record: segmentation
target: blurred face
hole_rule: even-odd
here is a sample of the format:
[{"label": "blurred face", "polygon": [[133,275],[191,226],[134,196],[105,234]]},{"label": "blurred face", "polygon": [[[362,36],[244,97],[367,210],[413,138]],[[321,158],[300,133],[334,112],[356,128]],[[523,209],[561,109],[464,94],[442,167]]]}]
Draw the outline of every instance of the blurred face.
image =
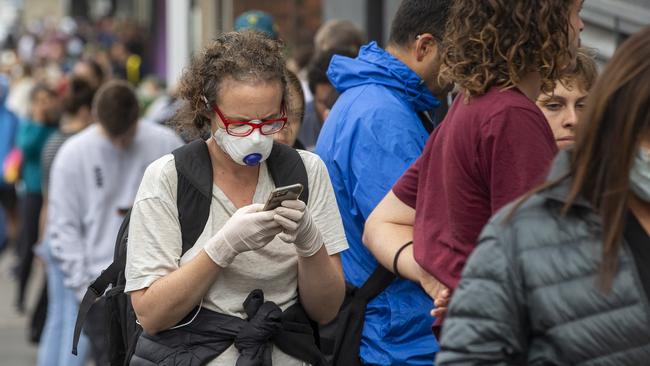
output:
[{"label": "blurred face", "polygon": [[332,85],[328,83],[320,83],[322,84],[317,84],[315,90],[313,98],[314,98],[314,107],[318,117],[321,123],[325,121],[326,117],[326,112],[328,109],[327,103],[331,92],[333,91]]},{"label": "blurred face", "polygon": [[585,100],[588,94],[582,87],[573,82],[568,82],[566,86],[558,82],[556,87],[552,95],[540,94],[536,103],[540,108],[545,116],[553,132],[557,145],[559,149],[564,149],[573,145],[575,138],[575,128],[583,112],[585,104]]},{"label": "blurred face", "polygon": [[46,91],[42,90],[42,91],[37,92],[32,101],[32,120],[46,124],[56,124],[60,117],[60,107],[57,98],[53,95]]}]

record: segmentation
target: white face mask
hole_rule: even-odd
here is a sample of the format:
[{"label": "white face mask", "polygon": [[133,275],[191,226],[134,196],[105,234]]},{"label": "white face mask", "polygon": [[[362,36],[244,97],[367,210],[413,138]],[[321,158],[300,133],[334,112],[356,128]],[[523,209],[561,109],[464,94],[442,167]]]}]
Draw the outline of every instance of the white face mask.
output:
[{"label": "white face mask", "polygon": [[268,158],[271,152],[273,145],[273,138],[269,135],[262,135],[258,129],[254,130],[250,135],[244,137],[240,137],[229,135],[224,128],[218,128],[213,136],[218,146],[238,164],[246,166],[256,166]]},{"label": "white face mask", "polygon": [[643,148],[639,148],[635,157],[630,174],[630,186],[632,190],[638,198],[646,202],[650,202],[650,150]]}]

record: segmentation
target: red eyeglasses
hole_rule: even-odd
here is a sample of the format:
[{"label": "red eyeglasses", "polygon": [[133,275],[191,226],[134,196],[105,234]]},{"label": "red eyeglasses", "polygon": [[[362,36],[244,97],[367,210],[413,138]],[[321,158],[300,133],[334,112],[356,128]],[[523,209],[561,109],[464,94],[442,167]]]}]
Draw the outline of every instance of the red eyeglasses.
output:
[{"label": "red eyeglasses", "polygon": [[257,119],[246,121],[235,120],[225,117],[216,104],[213,106],[213,111],[217,113],[225,125],[226,131],[229,135],[240,137],[244,137],[249,135],[256,129],[260,129],[260,133],[263,135],[270,135],[278,132],[284,128],[287,122],[287,117],[285,111],[284,102],[281,106],[281,117],[277,118],[259,120]]}]

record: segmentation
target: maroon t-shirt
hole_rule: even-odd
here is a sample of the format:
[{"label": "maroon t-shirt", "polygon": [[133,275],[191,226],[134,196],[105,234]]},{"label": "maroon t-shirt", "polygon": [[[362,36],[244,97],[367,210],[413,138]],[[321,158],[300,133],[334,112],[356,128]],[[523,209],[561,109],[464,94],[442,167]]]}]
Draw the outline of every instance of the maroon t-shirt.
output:
[{"label": "maroon t-shirt", "polygon": [[414,257],[420,265],[449,288],[456,288],[467,259],[475,246],[480,232],[493,213],[542,181],[557,150],[552,132],[544,116],[536,105],[517,89],[501,90],[493,87],[485,95],[471,99],[468,105],[461,93],[457,96],[445,119],[429,139],[421,156],[407,171],[393,187],[393,191],[399,199],[416,210],[414,229]]}]

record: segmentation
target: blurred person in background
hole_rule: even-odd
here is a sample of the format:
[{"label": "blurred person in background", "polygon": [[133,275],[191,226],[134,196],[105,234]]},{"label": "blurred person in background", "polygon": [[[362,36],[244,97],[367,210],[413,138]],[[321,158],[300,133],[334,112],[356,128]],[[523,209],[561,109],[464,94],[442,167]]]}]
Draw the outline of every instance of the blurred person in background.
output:
[{"label": "blurred person in background", "polygon": [[[10,152],[15,147],[15,139],[19,121],[15,114],[8,110],[6,106],[6,102],[9,91],[9,79],[4,75],[0,75],[0,165],[4,165],[5,160]],[[4,249],[10,240],[14,240],[16,233],[16,194],[14,184],[6,181],[5,180],[4,174],[0,174],[0,208],[3,218],[0,222],[0,231],[3,235],[0,235],[0,254]],[[4,168],[0,166],[0,173],[4,172]]]},{"label": "blurred person in background", "polygon": [[595,61],[586,49],[579,49],[577,55],[575,67],[562,76],[551,93],[540,93],[535,104],[541,109],[549,124],[553,133],[558,149],[564,149],[572,146],[575,140],[575,133],[579,120],[583,113],[588,94],[596,80],[598,71]]},{"label": "blurred person in background", "polygon": [[[319,28],[311,41],[311,45],[308,47],[303,46],[298,50],[299,54],[295,58],[297,62],[288,64],[295,65],[297,69],[292,69],[297,75],[301,82],[305,95],[305,99],[307,107],[306,119],[310,119],[316,115],[312,104],[313,96],[308,84],[308,65],[316,55],[325,52],[335,49],[340,50],[347,50],[342,54],[356,56],[359,50],[366,42],[366,38],[362,30],[349,20],[333,19],[322,24]],[[298,62],[300,55],[304,57],[302,62]],[[300,52],[302,50],[306,51]]]},{"label": "blurred person in background", "polygon": [[[313,85],[320,84],[329,84],[326,74],[332,55],[337,54],[353,58],[357,56],[360,48],[367,42],[363,31],[351,22],[347,20],[334,19],[326,22],[319,27],[313,39],[314,50],[310,59],[303,69],[297,74],[305,92],[306,108],[304,122],[304,131],[301,135],[301,139],[309,150],[313,150],[324,119],[322,115],[318,113],[314,94]],[[314,80],[310,81],[310,73]]]},{"label": "blurred person in background", "polygon": [[[99,89],[93,101],[92,112],[96,123],[71,137],[64,143],[56,154],[50,173],[50,183],[48,191],[48,210],[46,238],[54,261],[58,262],[63,275],[64,285],[74,292],[80,302],[89,284],[112,263],[117,232],[124,217],[131,207],[137,190],[147,165],[181,145],[182,141],[170,129],[154,124],[138,122],[139,104],[133,88],[124,81],[109,81]],[[94,304],[88,315],[84,330],[90,341],[94,360],[97,366],[108,365],[108,351],[105,344],[106,332],[104,318],[105,302],[103,298]]]},{"label": "blurred person in background", "polygon": [[332,19],[320,26],[314,37],[314,43],[315,53],[318,53],[331,50],[346,50],[348,53],[357,54],[359,50],[366,42],[366,38],[362,30],[349,20],[336,19]]},{"label": "blurred person in background", "polygon": [[457,289],[452,298],[443,330],[441,350],[436,360],[437,365],[634,365],[645,365],[650,356],[650,142],[650,26],[626,40],[616,52],[590,94],[574,148],[559,153],[544,184],[514,204],[505,207],[492,217],[480,236],[476,250],[470,256]]},{"label": "blurred person in background", "polygon": [[306,107],[305,116],[302,127],[299,133],[299,138],[305,145],[308,150],[314,151],[325,117],[325,111],[329,109],[327,105],[332,92],[334,88],[328,78],[327,73],[332,57],[336,55],[353,58],[357,56],[359,50],[353,51],[346,49],[330,49],[316,54],[307,67],[307,76],[308,86],[313,99]]},{"label": "blurred person in background", "polygon": [[[362,47],[358,57],[352,58],[335,55],[331,60],[327,74],[332,84],[341,94],[322,127],[316,149],[328,168],[351,249],[341,254],[346,280],[358,289],[377,273],[386,273],[386,277],[392,277],[363,245],[362,236],[365,222],[371,212],[409,165],[419,157],[435,124],[425,112],[441,104],[434,94],[445,88],[437,83],[441,55],[439,51],[451,0],[403,0],[392,23],[388,46],[382,50],[374,41]],[[353,320],[364,322],[360,348],[353,351],[363,363],[377,365],[430,365],[439,346],[431,331],[432,318],[424,309],[432,307],[432,301],[422,289],[416,279],[397,278],[367,304],[365,318]]]},{"label": "blurred person in background", "polygon": [[43,149],[50,136],[56,131],[61,115],[60,100],[53,90],[46,84],[40,83],[35,85],[30,94],[31,108],[30,117],[20,121],[16,145],[22,152],[23,158],[20,176],[20,191],[19,195],[20,215],[20,226],[17,241],[17,248],[18,260],[15,270],[18,280],[18,290],[16,304],[19,311],[23,313],[25,306],[25,297],[26,289],[32,269],[34,253],[33,248],[39,238],[39,220],[42,203],[42,174],[41,157]]},{"label": "blurred person in background", "polygon": [[298,138],[298,133],[301,129],[302,124],[305,111],[305,104],[304,95],[300,81],[296,75],[287,68],[285,77],[287,82],[285,96],[286,99],[285,104],[286,108],[287,122],[282,130],[272,136],[275,141],[291,146],[297,149],[305,150],[304,146]]},{"label": "blurred person in background", "polygon": [[[460,279],[460,274],[481,230],[493,213],[540,182],[557,152],[555,139],[546,119],[535,103],[541,91],[551,93],[564,73],[575,65],[583,24],[580,16],[583,0],[548,0],[543,7],[538,0],[494,2],[479,0],[458,0],[453,3],[443,43],[441,77],[457,84],[461,92],[456,97],[445,119],[429,139],[422,155],[404,174],[382,201],[367,222],[364,242],[384,265],[411,278],[424,278],[423,287],[435,301],[433,313],[437,318],[433,330],[438,334],[450,295]],[[410,243],[398,259],[396,255],[405,242]],[[531,39],[530,34],[540,35]]]},{"label": "blurred person in background", "polygon": [[30,93],[36,83],[32,75],[32,67],[29,63],[16,64],[12,69],[12,82],[6,102],[7,109],[13,112],[20,119],[28,118],[30,111]]},{"label": "blurred person in background", "polygon": [[299,43],[291,49],[291,53],[287,60],[287,68],[291,71],[296,74],[300,81],[304,92],[305,104],[309,103],[313,97],[307,88],[306,73],[306,68],[314,54],[313,38],[309,38],[308,40],[298,41]]},{"label": "blurred person in background", "polygon": [[89,58],[84,58],[86,59],[81,59],[76,62],[73,67],[70,75],[74,78],[74,77],[81,78],[91,85],[90,86],[96,90],[106,81],[106,74],[102,66],[94,60]]},{"label": "blurred person in background", "polygon": [[78,355],[74,356],[71,352],[74,327],[78,309],[77,299],[74,291],[64,285],[63,273],[59,262],[53,259],[47,233],[53,231],[48,228],[47,218],[48,208],[48,189],[51,167],[56,154],[65,141],[91,124],[92,120],[91,107],[96,88],[84,78],[76,76],[70,80],[67,91],[62,100],[64,111],[58,131],[54,133],[44,147],[42,154],[42,184],[44,204],[41,213],[41,234],[43,238],[40,252],[46,264],[48,304],[46,320],[38,351],[38,366],[85,366],[86,359],[90,344],[86,336],[82,335],[78,348]]}]

